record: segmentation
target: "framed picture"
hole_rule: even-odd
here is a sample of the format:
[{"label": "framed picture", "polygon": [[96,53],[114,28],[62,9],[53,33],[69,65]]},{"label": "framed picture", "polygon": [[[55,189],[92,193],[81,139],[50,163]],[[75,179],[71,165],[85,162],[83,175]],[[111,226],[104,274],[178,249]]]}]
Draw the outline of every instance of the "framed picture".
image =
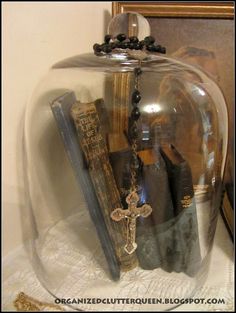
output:
[{"label": "framed picture", "polygon": [[[157,2],[113,2],[112,12],[113,16],[122,13],[134,11],[145,16],[149,22],[151,27],[151,35],[156,38],[157,42],[166,47],[167,55],[177,57],[192,64],[199,66],[210,75],[219,85],[224,95],[228,107],[229,125],[229,138],[228,153],[224,179],[226,186],[231,186],[230,190],[233,190],[234,178],[234,117],[234,24],[234,2],[174,2],[161,1]],[[228,195],[231,199],[234,196]]]}]

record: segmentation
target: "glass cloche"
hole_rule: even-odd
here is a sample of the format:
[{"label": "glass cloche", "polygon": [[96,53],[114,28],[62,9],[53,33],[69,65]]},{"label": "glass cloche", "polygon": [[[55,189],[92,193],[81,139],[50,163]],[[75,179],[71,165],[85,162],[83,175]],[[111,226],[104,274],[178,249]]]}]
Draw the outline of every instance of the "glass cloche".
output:
[{"label": "glass cloche", "polygon": [[25,120],[25,169],[28,192],[28,215],[23,228],[29,242],[28,249],[35,272],[43,286],[54,296],[77,310],[144,311],[158,311],[169,310],[191,297],[206,279],[218,214],[221,203],[222,183],[227,144],[227,113],[224,98],[218,86],[209,76],[198,68],[166,56],[165,49],[150,36],[150,28],[146,18],[131,12],[118,15],[111,20],[104,43],[94,45],[94,52],[69,58],[53,65],[46,77],[37,87],[27,108]]}]

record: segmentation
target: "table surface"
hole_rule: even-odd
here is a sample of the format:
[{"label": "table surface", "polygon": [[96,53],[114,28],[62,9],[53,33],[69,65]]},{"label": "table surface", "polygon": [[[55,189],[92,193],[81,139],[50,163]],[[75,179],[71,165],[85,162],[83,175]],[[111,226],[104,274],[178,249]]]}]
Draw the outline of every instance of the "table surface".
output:
[{"label": "table surface", "polygon": [[[196,303],[182,305],[172,310],[175,311],[234,311],[234,271],[233,248],[233,244],[228,233],[221,217],[219,216],[210,264],[209,274],[206,283],[194,294],[194,299],[200,298],[211,299],[224,299],[224,303],[218,304],[194,304]],[[23,247],[20,247],[3,259],[3,286],[2,309],[4,311],[15,311],[13,303],[19,292],[23,292],[30,296],[40,301],[51,303],[54,303],[54,299],[41,285],[34,272]],[[64,306],[64,310],[68,311],[72,311],[72,309]]]}]

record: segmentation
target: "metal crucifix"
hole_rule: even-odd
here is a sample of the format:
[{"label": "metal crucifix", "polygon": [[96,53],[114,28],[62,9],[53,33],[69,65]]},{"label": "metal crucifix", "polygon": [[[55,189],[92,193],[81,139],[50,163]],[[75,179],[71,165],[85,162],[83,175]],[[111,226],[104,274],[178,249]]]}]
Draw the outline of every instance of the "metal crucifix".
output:
[{"label": "metal crucifix", "polygon": [[125,247],[124,245],[124,249],[128,254],[132,254],[135,251],[137,247],[137,243],[135,242],[136,236],[136,219],[140,216],[145,218],[149,216],[151,214],[152,210],[151,206],[147,204],[142,205],[141,207],[137,207],[138,202],[139,198],[138,194],[134,191],[133,191],[126,197],[126,201],[128,205],[128,209],[116,208],[111,214],[111,219],[117,222],[125,218],[127,219],[127,239]]}]

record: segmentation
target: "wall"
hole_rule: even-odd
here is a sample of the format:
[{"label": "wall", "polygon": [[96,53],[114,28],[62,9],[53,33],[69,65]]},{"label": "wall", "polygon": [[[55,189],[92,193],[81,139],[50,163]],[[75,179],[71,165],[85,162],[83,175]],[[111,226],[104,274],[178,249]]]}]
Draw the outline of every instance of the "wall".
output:
[{"label": "wall", "polygon": [[107,23],[111,15],[111,2],[6,2],[2,5],[3,11],[3,83],[3,166],[3,257],[22,243],[20,216],[21,209],[24,204],[22,196],[24,192],[21,151],[22,147],[22,132],[24,109],[35,86],[47,71],[50,66],[61,59],[78,54],[91,51],[94,42],[102,42],[106,29]]}]

